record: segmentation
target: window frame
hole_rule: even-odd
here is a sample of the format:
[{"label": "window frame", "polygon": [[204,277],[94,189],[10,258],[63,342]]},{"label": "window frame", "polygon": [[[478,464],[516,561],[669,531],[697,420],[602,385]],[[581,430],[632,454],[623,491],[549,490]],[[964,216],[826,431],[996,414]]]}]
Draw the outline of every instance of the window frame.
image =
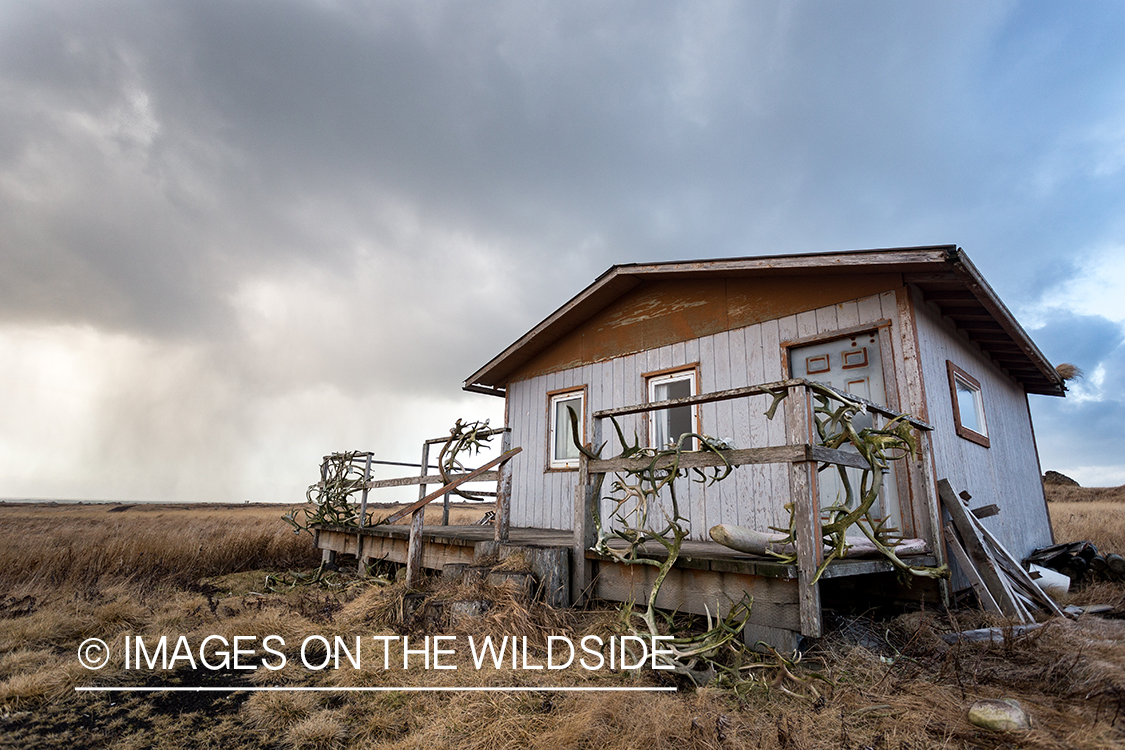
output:
[{"label": "window frame", "polygon": [[554,453],[556,436],[558,426],[556,420],[556,404],[561,401],[569,401],[577,397],[581,403],[578,412],[579,429],[581,442],[585,445],[586,441],[586,406],[588,402],[586,386],[582,386],[551,391],[547,393],[547,420],[546,471],[575,471],[579,468],[580,457],[561,459],[556,458]]},{"label": "window frame", "polygon": [[[700,373],[700,366],[697,362],[693,364],[641,374],[645,396],[645,403],[653,403],[659,400],[654,397],[654,388],[662,383],[686,379],[690,381],[690,396],[699,395]],[[645,412],[646,428],[649,447],[660,449],[665,448],[656,444],[657,419],[667,410]],[[699,404],[693,404],[686,408],[690,408],[692,431],[699,435],[702,431]],[[693,438],[688,445],[684,446],[684,450],[699,450],[698,440]]]},{"label": "window frame", "polygon": [[[963,369],[947,359],[947,368],[954,421],[956,434],[962,438],[990,449],[990,441],[988,434],[987,420],[982,387],[979,381]],[[961,399],[957,387],[958,381],[974,394],[972,407],[976,414],[979,423],[983,428],[983,432],[975,430],[962,424],[961,413]]]}]

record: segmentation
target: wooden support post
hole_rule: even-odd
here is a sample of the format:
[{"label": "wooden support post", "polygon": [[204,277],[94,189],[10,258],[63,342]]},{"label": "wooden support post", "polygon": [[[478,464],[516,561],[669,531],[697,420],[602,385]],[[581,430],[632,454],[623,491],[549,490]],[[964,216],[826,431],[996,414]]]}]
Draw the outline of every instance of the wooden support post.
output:
[{"label": "wooden support post", "polygon": [[[789,471],[791,500],[793,506],[798,564],[798,587],[801,633],[807,637],[818,638],[822,635],[822,616],[819,583],[814,582],[817,570],[823,561],[816,462],[807,460],[791,462]],[[785,403],[787,443],[791,445],[811,445],[812,427],[811,401],[806,387],[790,387]]]},{"label": "wooden support post", "polygon": [[366,577],[366,568],[363,555],[363,537],[362,530],[365,525],[368,497],[370,488],[367,485],[371,478],[371,467],[373,454],[369,452],[367,455],[364,473],[364,487],[362,492],[359,516],[357,524],[360,530],[357,533],[356,553],[357,563],[357,574],[361,577]]},{"label": "wooden support post", "polygon": [[[918,429],[917,434],[919,442],[919,461],[908,461],[914,466],[914,480],[919,494],[920,502],[925,504],[925,517],[927,529],[922,538],[928,540],[936,558],[938,566],[948,564],[948,558],[943,540],[944,527],[939,497],[936,491],[937,481],[933,473],[932,439],[930,431]],[[946,577],[938,580],[942,603],[948,608],[951,603],[951,594],[950,579]]]},{"label": "wooden support post", "polygon": [[[421,573],[421,556],[423,543],[422,530],[424,520],[425,504],[412,514],[407,560],[407,575],[408,586],[414,587],[419,581]],[[428,461],[430,446],[429,442],[423,442],[421,461],[421,476],[425,477],[428,473]],[[426,497],[426,485],[423,481],[419,486],[419,502]]]},{"label": "wooden support post", "polygon": [[[593,523],[593,513],[596,503],[600,502],[598,496],[601,483],[589,472],[589,458],[584,454],[580,454],[578,476],[575,484],[573,538],[571,554],[571,602],[576,605],[584,601],[593,578],[593,564],[584,554],[597,542],[596,529]],[[601,445],[601,418],[593,417],[592,445]]]},{"label": "wooden support post", "polygon": [[[430,446],[428,442],[423,442],[421,461],[421,465],[422,467],[420,476],[425,477],[428,473],[428,459]],[[419,490],[419,501],[426,496],[426,484],[424,481],[420,483]]]},{"label": "wooden support post", "polygon": [[[501,463],[498,473],[494,542],[505,542],[509,541],[512,479],[512,470],[511,461]],[[502,434],[501,447],[501,453],[507,453],[510,448],[511,438],[511,429],[506,429]]]},{"label": "wooden support post", "polygon": [[420,583],[422,572],[422,555],[424,543],[423,528],[425,509],[424,505],[413,512],[409,538],[406,571],[407,587],[414,588]]}]

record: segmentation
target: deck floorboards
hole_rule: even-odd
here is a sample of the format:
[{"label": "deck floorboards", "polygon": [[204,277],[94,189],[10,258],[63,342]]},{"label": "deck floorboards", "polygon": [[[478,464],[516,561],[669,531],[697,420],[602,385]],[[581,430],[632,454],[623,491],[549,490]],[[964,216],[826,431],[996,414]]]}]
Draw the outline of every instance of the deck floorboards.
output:
[{"label": "deck floorboards", "polygon": [[[768,558],[746,554],[709,541],[684,540],[676,567],[792,579],[797,578],[797,566]],[[490,526],[434,526],[423,526],[423,538],[428,543],[461,546],[470,546],[494,539],[494,529]],[[566,530],[512,527],[507,544],[543,547],[571,547],[573,543],[573,532]],[[887,560],[877,559],[840,560],[832,562],[821,578],[833,578],[893,571],[894,567]],[[409,525],[367,526],[360,532],[364,535],[408,539],[410,529]],[[645,556],[658,559],[665,557],[665,551],[659,544],[649,543],[644,550]],[[907,558],[908,562],[924,565],[935,565],[935,559],[931,554]],[[340,532],[354,535],[361,530],[353,528],[325,526],[323,531]],[[587,550],[587,558],[603,560],[613,559]],[[613,547],[624,548],[624,542],[610,543]]]}]

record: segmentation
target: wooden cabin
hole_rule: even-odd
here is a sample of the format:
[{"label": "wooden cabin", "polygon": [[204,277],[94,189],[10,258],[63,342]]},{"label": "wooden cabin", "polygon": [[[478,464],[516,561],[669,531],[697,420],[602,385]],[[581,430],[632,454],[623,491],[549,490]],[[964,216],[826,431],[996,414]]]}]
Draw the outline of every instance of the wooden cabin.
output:
[{"label": "wooden cabin", "polygon": [[[655,447],[687,431],[725,439],[739,463],[732,477],[711,486],[684,481],[679,486],[680,509],[690,531],[681,562],[662,590],[660,604],[693,612],[715,611],[749,591],[754,596],[753,635],[787,646],[786,634],[820,635],[820,587],[840,586],[852,591],[894,586],[889,564],[876,560],[837,561],[817,586],[809,582],[820,556],[817,508],[838,499],[841,488],[833,472],[817,472],[823,461],[847,464],[848,457],[819,455],[809,422],[807,381],[823,382],[885,407],[883,414],[909,413],[920,427],[921,458],[897,462],[883,486],[878,508],[905,536],[926,539],[932,551],[931,563],[946,561],[935,483],[942,478],[974,495],[973,505],[996,504],[1001,511],[984,522],[1008,549],[1020,557],[1052,541],[1027,394],[1063,396],[1063,381],[961,249],[954,246],[616,265],[466,379],[464,389],[505,398],[506,444],[523,448],[500,473],[500,515],[493,542],[569,550],[569,602],[593,595],[612,600],[643,600],[652,570],[618,564],[590,550],[593,475],[613,471],[622,448],[608,419],[615,419],[629,440]],[[787,503],[793,502],[798,525],[799,565],[787,566],[735,552],[709,541],[708,530],[718,523],[765,529],[788,525]],[[585,459],[568,438],[568,407],[579,415],[582,442],[602,448],[602,462]],[[771,396],[760,385],[791,389],[784,414],[766,418]],[[450,544],[455,531],[426,528],[430,545]],[[652,410],[646,405],[675,399],[676,407]],[[919,596],[936,597],[936,587],[920,586]],[[433,553],[432,567],[454,558]],[[612,501],[601,499],[603,518],[612,510]],[[483,531],[458,536],[464,542]]]}]

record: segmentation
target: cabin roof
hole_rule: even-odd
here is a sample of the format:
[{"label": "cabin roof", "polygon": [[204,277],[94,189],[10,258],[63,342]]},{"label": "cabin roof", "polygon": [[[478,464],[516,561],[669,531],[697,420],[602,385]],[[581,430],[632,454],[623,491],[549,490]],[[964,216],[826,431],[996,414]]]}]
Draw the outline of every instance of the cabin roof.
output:
[{"label": "cabin roof", "polygon": [[469,391],[501,395],[510,375],[570,332],[577,329],[622,296],[648,281],[665,280],[782,275],[823,275],[827,273],[901,273],[904,283],[919,286],[926,300],[933,303],[1030,393],[1062,396],[1065,391],[1064,382],[962,250],[954,245],[937,246],[651,263],[635,263],[615,265],[468,378],[462,386]]}]

